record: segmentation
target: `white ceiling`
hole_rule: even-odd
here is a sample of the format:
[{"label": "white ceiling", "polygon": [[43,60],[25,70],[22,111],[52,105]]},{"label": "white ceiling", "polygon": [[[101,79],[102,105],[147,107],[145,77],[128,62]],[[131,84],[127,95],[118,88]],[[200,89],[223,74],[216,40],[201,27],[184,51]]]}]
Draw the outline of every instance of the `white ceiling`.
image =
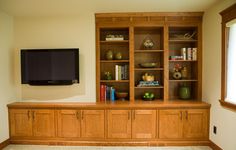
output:
[{"label": "white ceiling", "polygon": [[62,15],[73,15],[82,14],[88,12],[130,12],[167,12],[200,11],[204,11],[220,0],[0,0],[0,10],[1,10],[13,16],[39,16]]}]

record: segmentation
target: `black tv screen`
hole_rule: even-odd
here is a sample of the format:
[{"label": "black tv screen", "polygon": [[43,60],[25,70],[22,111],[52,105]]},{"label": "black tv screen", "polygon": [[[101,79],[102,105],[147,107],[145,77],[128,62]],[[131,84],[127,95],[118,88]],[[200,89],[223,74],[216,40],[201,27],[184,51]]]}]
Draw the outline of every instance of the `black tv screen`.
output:
[{"label": "black tv screen", "polygon": [[79,83],[79,49],[77,48],[68,48],[66,49],[22,49],[21,52],[21,72],[22,84],[39,85],[69,85],[75,83]]}]

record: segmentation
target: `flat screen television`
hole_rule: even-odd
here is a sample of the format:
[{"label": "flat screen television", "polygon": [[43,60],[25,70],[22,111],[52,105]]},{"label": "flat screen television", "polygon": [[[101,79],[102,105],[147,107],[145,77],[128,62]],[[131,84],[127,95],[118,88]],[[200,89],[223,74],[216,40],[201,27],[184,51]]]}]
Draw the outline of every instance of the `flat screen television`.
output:
[{"label": "flat screen television", "polygon": [[22,84],[39,85],[70,85],[75,83],[79,83],[79,49],[77,48],[65,48],[63,49],[22,49],[21,52],[21,74]]}]

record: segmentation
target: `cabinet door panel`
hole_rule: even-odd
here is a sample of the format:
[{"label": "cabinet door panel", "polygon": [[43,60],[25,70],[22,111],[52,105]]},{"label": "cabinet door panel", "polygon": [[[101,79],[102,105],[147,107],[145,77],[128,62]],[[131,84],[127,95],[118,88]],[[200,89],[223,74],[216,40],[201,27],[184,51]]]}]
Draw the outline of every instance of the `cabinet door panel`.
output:
[{"label": "cabinet door panel", "polygon": [[182,114],[180,110],[170,109],[166,110],[160,110],[159,113],[159,138],[164,139],[175,139],[182,138],[182,132],[183,124],[182,119]]},{"label": "cabinet door panel", "polygon": [[37,109],[33,110],[33,135],[36,137],[54,137],[55,135],[55,125],[54,114],[54,110],[46,109]]},{"label": "cabinet door panel", "polygon": [[59,110],[58,113],[58,136],[61,137],[80,137],[80,120],[81,116],[80,115],[80,111],[78,110]]},{"label": "cabinet door panel", "polygon": [[131,110],[108,110],[108,138],[131,138]]},{"label": "cabinet door panel", "polygon": [[203,109],[190,109],[185,111],[184,132],[184,137],[187,138],[207,138],[208,136],[208,111]]},{"label": "cabinet door panel", "polygon": [[156,110],[133,110],[132,114],[132,138],[142,138],[146,139],[155,138],[156,136]]},{"label": "cabinet door panel", "polygon": [[28,109],[10,109],[10,126],[11,136],[32,136],[32,120],[31,111]]},{"label": "cabinet door panel", "polygon": [[82,110],[81,115],[82,115],[81,122],[81,129],[82,135],[80,135],[84,138],[104,138],[104,129],[105,125],[104,121],[104,110]]}]

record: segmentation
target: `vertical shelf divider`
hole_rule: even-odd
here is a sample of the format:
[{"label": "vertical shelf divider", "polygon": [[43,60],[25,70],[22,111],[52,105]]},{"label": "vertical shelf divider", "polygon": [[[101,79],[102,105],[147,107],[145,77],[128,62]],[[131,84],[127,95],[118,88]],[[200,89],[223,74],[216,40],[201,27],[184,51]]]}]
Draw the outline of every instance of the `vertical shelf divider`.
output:
[{"label": "vertical shelf divider", "polygon": [[163,34],[164,38],[164,100],[165,102],[168,101],[169,97],[169,41],[168,43],[169,35],[169,29],[168,25],[165,24],[164,27],[164,36]]},{"label": "vertical shelf divider", "polygon": [[132,27],[129,27],[129,58],[130,64],[129,62],[130,76],[130,94],[129,92],[130,96],[130,102],[134,102],[135,101],[134,90],[135,89],[134,86],[135,86],[134,79],[134,27],[130,26]]}]

